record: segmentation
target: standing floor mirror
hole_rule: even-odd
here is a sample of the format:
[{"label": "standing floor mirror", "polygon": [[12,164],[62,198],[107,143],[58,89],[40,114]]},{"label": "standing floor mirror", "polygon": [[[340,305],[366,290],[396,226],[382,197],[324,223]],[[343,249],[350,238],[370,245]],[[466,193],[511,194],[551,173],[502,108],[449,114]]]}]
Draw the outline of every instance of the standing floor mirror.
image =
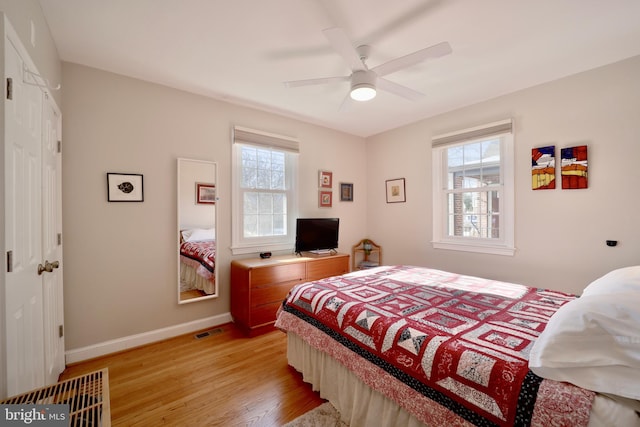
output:
[{"label": "standing floor mirror", "polygon": [[217,199],[216,195],[217,173],[217,166],[215,162],[191,159],[179,158],[177,162],[177,214],[178,222],[177,226],[178,238],[178,300],[179,304],[195,302],[218,297],[218,278],[216,260],[216,223]]}]

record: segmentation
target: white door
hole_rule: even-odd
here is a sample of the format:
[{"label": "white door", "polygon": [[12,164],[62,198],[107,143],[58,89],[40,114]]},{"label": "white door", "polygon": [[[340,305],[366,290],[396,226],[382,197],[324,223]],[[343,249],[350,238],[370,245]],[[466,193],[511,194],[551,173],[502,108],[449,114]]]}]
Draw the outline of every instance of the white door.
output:
[{"label": "white door", "polygon": [[43,305],[42,277],[36,271],[42,260],[42,195],[41,190],[42,92],[38,87],[23,84],[23,60],[10,39],[5,38],[5,74],[11,81],[11,99],[5,99],[5,247],[7,251],[6,294],[6,312],[7,392],[9,396],[42,386],[44,382]]},{"label": "white door", "polygon": [[5,97],[5,245],[7,252],[7,271],[5,275],[7,394],[11,396],[56,382],[64,366],[62,252],[61,231],[62,224],[61,193],[61,155],[58,148],[61,130],[61,116],[55,103],[41,87],[38,78],[24,71],[25,64],[30,71],[35,68],[13,30],[7,25],[5,39],[5,75],[11,82]]},{"label": "white door", "polygon": [[42,274],[43,286],[44,344],[45,372],[45,384],[52,384],[58,381],[59,374],[65,369],[64,353],[63,322],[64,324],[62,277],[62,252],[61,229],[62,225],[61,192],[61,156],[59,152],[60,130],[60,115],[48,94],[45,94],[43,105],[42,173],[42,258],[51,265],[52,271],[47,271]]}]

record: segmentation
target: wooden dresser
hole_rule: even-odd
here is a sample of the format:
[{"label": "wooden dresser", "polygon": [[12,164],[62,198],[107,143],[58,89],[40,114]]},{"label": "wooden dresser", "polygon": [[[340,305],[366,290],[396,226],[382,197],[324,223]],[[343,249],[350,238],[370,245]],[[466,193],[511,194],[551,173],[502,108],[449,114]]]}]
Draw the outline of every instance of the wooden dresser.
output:
[{"label": "wooden dresser", "polygon": [[343,274],[349,272],[349,254],[337,254],[326,256],[277,256],[267,259],[254,258],[231,261],[231,314],[235,323],[243,329],[248,335],[253,335],[273,329],[277,310],[293,286],[297,284]]}]

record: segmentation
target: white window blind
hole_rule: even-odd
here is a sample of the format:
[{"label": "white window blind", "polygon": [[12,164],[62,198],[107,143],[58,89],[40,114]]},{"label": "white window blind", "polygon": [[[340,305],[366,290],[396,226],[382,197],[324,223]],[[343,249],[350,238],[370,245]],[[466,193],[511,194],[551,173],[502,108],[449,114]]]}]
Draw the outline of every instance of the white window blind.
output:
[{"label": "white window blind", "polygon": [[299,153],[299,144],[298,140],[290,137],[263,132],[243,127],[235,126],[233,129],[233,142],[236,143],[247,143],[246,144],[277,148],[289,152]]},{"label": "white window blind", "polygon": [[453,132],[433,137],[432,142],[433,147],[464,142],[472,140],[481,139],[492,136],[508,133],[512,133],[512,120],[510,119],[492,123],[476,127]]}]

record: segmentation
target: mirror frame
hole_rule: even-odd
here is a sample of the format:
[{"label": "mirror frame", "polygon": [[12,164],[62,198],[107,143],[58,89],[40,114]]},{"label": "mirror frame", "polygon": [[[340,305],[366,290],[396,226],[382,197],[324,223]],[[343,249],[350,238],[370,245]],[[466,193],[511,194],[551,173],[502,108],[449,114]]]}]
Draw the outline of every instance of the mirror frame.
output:
[{"label": "mirror frame", "polygon": [[[177,220],[177,233],[176,231],[177,240],[176,244],[177,250],[177,296],[179,304],[184,304],[217,298],[219,295],[218,250],[216,246],[216,258],[214,274],[215,286],[215,290],[213,294],[206,295],[199,297],[182,300],[180,287],[181,279],[181,258],[180,254],[181,236],[181,226],[184,209],[181,206],[181,182],[182,164],[185,162],[192,162],[214,166],[214,171],[213,178],[217,190],[218,186],[218,177],[217,162],[187,158],[177,158],[177,163],[176,186],[177,190],[176,194]],[[216,227],[215,240],[217,246],[218,203],[219,199],[216,192],[215,202],[214,221],[214,227]],[[195,196],[195,189],[199,180],[194,178],[193,186]],[[194,203],[196,202],[194,196]]]}]

